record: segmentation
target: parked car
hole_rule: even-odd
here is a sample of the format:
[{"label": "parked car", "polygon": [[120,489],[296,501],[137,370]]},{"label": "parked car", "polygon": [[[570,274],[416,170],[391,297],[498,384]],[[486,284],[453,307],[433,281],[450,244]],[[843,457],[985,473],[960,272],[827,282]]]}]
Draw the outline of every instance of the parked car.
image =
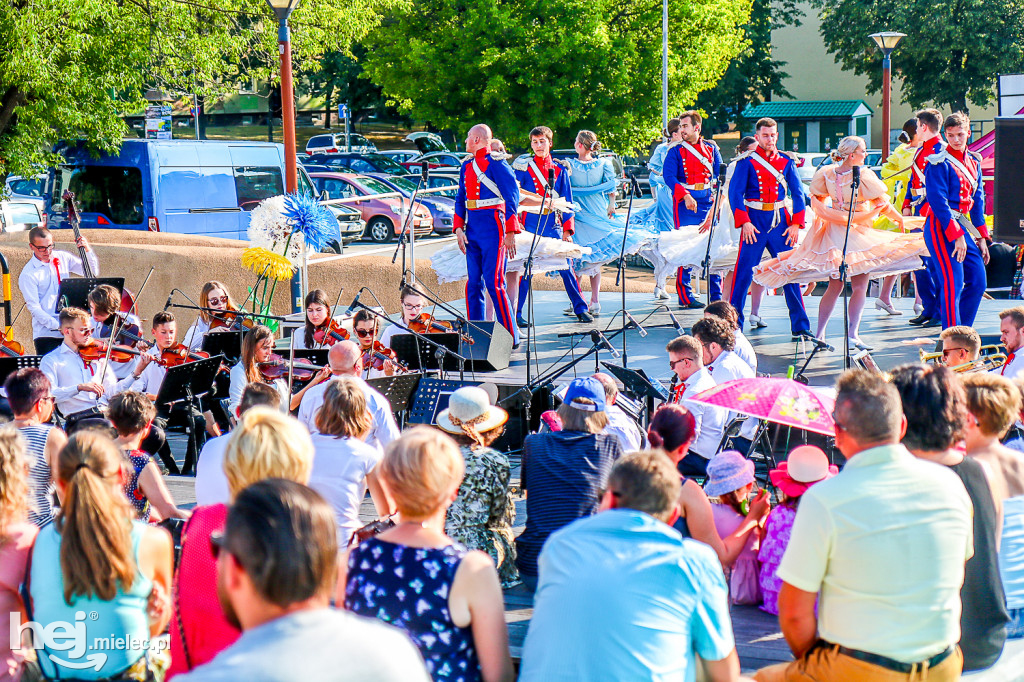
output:
[{"label": "parked car", "polygon": [[[411,203],[409,199],[402,197],[377,198],[351,204],[362,212],[362,217],[366,224],[366,235],[375,242],[386,243],[393,240],[405,223],[405,216],[410,209]],[[392,193],[396,190],[374,177],[350,173],[332,172],[311,174],[311,178],[322,199],[350,198]],[[424,206],[417,206],[413,214],[412,229],[415,236],[419,238],[429,235],[433,228],[433,221],[429,210]]]},{"label": "parked car", "polygon": [[431,194],[434,196],[440,196],[455,199],[457,192],[457,187],[459,183],[459,175],[455,168],[456,172],[453,173],[443,172],[430,172],[428,176],[428,181],[427,186],[432,189],[441,187],[448,188]]},{"label": "parked car", "polygon": [[13,199],[0,201],[0,233],[27,231],[38,226],[45,226],[45,220],[39,209],[39,204],[34,200]]},{"label": "parked car", "polygon": [[624,157],[622,160],[624,164],[624,175],[628,179],[631,172],[636,177],[640,190],[640,196],[648,195],[653,196],[650,184],[650,170],[646,161],[640,158],[630,157]]},{"label": "parked car", "polygon": [[[873,171],[876,175],[880,173],[882,168],[881,157],[881,150],[877,149],[867,149],[864,165]],[[818,167],[831,163],[831,157],[829,153],[823,154],[808,154],[800,156],[822,156],[814,161],[815,171]],[[802,177],[803,182],[809,183],[813,173],[805,179]]]},{"label": "parked car", "polygon": [[[451,235],[454,231],[454,199],[434,194],[417,195],[417,202],[427,207],[431,214],[433,221],[433,231],[437,234],[443,236]],[[377,179],[410,198],[417,187],[418,183],[412,178],[381,174],[371,174]],[[419,189],[429,189],[429,187]]]},{"label": "parked car", "polygon": [[[58,145],[56,149],[64,156],[66,162],[49,170],[43,194],[47,223],[52,228],[70,228],[62,198],[63,192],[69,189],[75,193],[84,228],[98,228],[146,230],[247,240],[250,212],[264,199],[284,194],[284,145],[264,142],[126,139],[117,154],[103,154],[96,158],[84,147],[76,143]],[[315,197],[314,187],[301,167],[298,177],[299,192]]]},{"label": "parked car", "polygon": [[45,216],[45,203],[42,198],[45,187],[46,177],[45,173],[29,177],[15,176],[8,176],[5,185],[5,190],[0,193],[0,198],[8,199],[22,202],[27,201],[36,205],[40,214]]},{"label": "parked car", "polygon": [[334,172],[346,172],[359,174],[366,173],[383,173],[401,175],[408,173],[408,170],[388,157],[377,153],[367,154],[320,154],[306,157],[303,161],[304,165],[328,166]]},{"label": "parked car", "polygon": [[424,131],[419,131],[408,134],[403,140],[414,144],[421,154],[433,152],[444,152],[449,151],[443,140],[438,134]]},{"label": "parked car", "polygon": [[360,134],[349,133],[349,145],[346,147],[346,137],[344,133],[330,133],[312,136],[307,142],[305,149],[307,155],[344,152],[351,153],[377,153],[376,145]]},{"label": "parked car", "polygon": [[458,169],[469,155],[465,153],[457,152],[432,152],[415,157],[409,164],[410,168],[413,165],[421,166],[424,162],[431,169],[444,167]]},{"label": "parked car", "polygon": [[404,165],[416,157],[420,156],[422,154],[415,150],[401,149],[397,150],[382,150],[377,152],[395,161],[397,163]]},{"label": "parked car", "polygon": [[798,153],[796,156],[796,162],[797,172],[802,182],[806,184],[809,184],[818,167],[824,159],[830,158],[828,153]]}]

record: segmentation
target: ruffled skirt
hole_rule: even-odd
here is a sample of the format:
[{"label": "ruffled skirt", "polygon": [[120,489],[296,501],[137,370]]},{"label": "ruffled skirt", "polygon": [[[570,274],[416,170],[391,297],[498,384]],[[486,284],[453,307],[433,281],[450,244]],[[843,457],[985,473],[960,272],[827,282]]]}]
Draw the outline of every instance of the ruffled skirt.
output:
[{"label": "ruffled skirt", "polygon": [[[533,273],[536,274],[568,269],[570,264],[566,261],[586,256],[590,250],[577,244],[547,237],[538,237],[534,252]],[[440,283],[446,283],[468,279],[466,256],[460,250],[456,242],[437,250],[431,257],[431,263]],[[523,232],[516,235],[516,257],[506,259],[506,272],[523,272],[533,239],[533,233]]]},{"label": "ruffled skirt", "polygon": [[[806,238],[795,248],[761,264],[754,272],[754,282],[770,288],[775,288],[791,283],[807,283],[834,278],[838,279],[846,227],[818,218]],[[848,272],[850,276],[869,274],[874,278],[914,271],[923,267],[919,257],[928,253],[921,233],[898,233],[879,230],[855,222],[851,227],[847,252]],[[907,230],[913,226],[910,219],[906,219]]]}]

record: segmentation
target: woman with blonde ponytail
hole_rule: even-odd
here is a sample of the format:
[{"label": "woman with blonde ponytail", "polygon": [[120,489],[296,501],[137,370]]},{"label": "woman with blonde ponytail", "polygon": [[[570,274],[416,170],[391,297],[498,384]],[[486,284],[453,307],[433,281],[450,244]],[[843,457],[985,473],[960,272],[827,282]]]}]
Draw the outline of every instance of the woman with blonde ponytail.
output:
[{"label": "woman with blonde ponytail", "polygon": [[[40,654],[38,662],[46,678],[80,679],[147,679],[148,639],[164,631],[169,617],[168,596],[172,573],[172,542],[166,531],[137,521],[123,492],[125,474],[122,456],[114,441],[101,432],[89,430],[76,433],[57,457],[57,488],[62,510],[55,522],[40,531],[31,556],[29,617],[43,626],[64,622],[86,633],[80,649],[60,652],[56,658]],[[83,662],[100,661],[99,667],[82,668]],[[83,620],[80,614],[90,614]]]},{"label": "woman with blonde ponytail", "polygon": [[17,614],[21,614],[21,621],[26,620],[22,600],[19,594],[19,587],[24,580],[26,561],[37,533],[37,527],[28,521],[29,487],[25,440],[16,429],[8,426],[0,429],[0,614],[6,614],[0,626],[0,681],[15,682],[21,679],[24,663],[22,652],[11,647],[11,625],[18,626]]}]

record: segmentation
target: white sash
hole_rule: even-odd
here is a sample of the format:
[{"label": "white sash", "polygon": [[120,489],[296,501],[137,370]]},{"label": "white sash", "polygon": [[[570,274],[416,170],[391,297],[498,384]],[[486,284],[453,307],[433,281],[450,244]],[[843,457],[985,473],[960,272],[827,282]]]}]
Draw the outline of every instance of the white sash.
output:
[{"label": "white sash", "polygon": [[539,179],[541,190],[546,189],[548,186],[547,181],[545,177],[541,172],[537,166],[534,159],[532,157],[528,163],[528,167],[533,171],[535,178]]},{"label": "white sash", "polygon": [[714,175],[712,162],[703,155],[698,152],[691,144],[684,140],[680,140],[680,145],[691,153],[702,164],[711,177]]},{"label": "white sash", "polygon": [[496,184],[481,170],[475,157],[472,162],[472,167],[476,175],[478,182],[486,187],[500,199],[501,199],[504,204],[504,198]]},{"label": "white sash", "polygon": [[977,189],[977,179],[975,175],[971,174],[965,164],[961,162],[951,154],[947,154],[947,158],[960,175],[967,179],[970,189],[970,193],[972,197]]},{"label": "white sash", "polygon": [[752,161],[759,164],[770,173],[783,188],[784,192],[781,199],[786,199],[785,195],[789,193],[788,183],[787,183],[783,174],[760,155],[755,152],[750,154]]}]

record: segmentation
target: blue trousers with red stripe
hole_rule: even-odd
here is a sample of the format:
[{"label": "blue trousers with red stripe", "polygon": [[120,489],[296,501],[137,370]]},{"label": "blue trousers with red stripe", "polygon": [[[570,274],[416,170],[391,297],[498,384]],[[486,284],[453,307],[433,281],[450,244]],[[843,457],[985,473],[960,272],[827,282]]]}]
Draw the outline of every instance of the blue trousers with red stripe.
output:
[{"label": "blue trousers with red stripe", "polygon": [[504,218],[501,212],[495,209],[469,211],[465,228],[467,240],[466,253],[468,278],[466,288],[467,313],[470,320],[483,320],[485,316],[485,304],[484,293],[485,287],[494,303],[496,320],[512,334],[515,343],[519,344],[519,333],[505,287],[505,277],[506,257],[504,243]]},{"label": "blue trousers with red stripe", "polygon": [[938,274],[938,291],[939,311],[943,329],[958,325],[973,326],[987,283],[986,271],[980,251],[970,234],[965,234],[967,253],[962,263],[953,257],[954,242],[946,238],[942,227],[933,215],[929,215],[925,227],[925,242],[933,261],[933,268]]},{"label": "blue trousers with red stripe", "polygon": [[[785,219],[772,229],[773,212],[748,209],[751,222],[758,231],[756,243],[748,244],[743,242],[741,237],[734,275],[734,282],[730,302],[737,310],[741,330],[744,322],[744,310],[749,288],[752,282],[754,269],[759,265],[765,248],[773,257],[794,247],[786,244],[785,232],[786,228]],[[801,288],[796,284],[787,284],[783,288],[791,322],[791,330],[794,334],[810,330],[810,325],[803,303]]]},{"label": "blue trousers with red stripe", "polygon": [[[695,212],[687,209],[684,201],[679,201],[676,205],[676,226],[681,227],[699,225],[703,223],[709,212],[713,209],[714,195],[711,190],[694,190],[690,192],[697,204]],[[696,300],[691,286],[692,268],[678,267],[676,277],[676,290],[679,304],[685,306]],[[721,286],[721,275],[713,274],[710,279],[709,296],[710,302],[722,299]]]}]

